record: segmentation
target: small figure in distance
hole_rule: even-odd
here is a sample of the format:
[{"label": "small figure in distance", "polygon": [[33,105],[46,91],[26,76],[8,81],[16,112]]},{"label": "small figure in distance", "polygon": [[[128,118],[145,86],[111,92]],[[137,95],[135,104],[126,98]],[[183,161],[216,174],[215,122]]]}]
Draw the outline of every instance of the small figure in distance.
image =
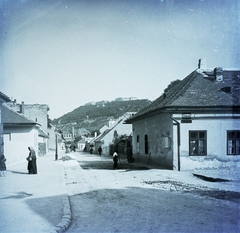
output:
[{"label": "small figure in distance", "polygon": [[101,146],[99,146],[98,150],[100,157],[102,154],[102,150]]},{"label": "small figure in distance", "polygon": [[113,169],[117,169],[118,167],[118,156],[117,152],[114,152],[113,155],[113,160],[114,164],[113,165]]}]

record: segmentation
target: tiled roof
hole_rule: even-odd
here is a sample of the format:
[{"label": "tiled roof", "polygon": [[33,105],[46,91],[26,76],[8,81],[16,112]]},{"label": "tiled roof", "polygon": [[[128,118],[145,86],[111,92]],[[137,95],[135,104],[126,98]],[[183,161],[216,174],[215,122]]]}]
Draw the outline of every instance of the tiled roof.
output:
[{"label": "tiled roof", "polygon": [[11,99],[6,95],[1,92],[0,93],[0,102],[1,100],[7,102],[11,101]]},{"label": "tiled roof", "polygon": [[18,124],[37,125],[39,124],[35,122],[23,115],[18,113],[9,107],[5,104],[3,104],[1,110],[2,110],[1,113],[2,123],[5,124]]},{"label": "tiled roof", "polygon": [[169,109],[185,107],[190,109],[194,107],[214,108],[215,107],[240,107],[240,70],[223,70],[223,81],[216,81],[214,77],[214,70],[205,70],[199,69],[194,71],[189,75],[185,78],[182,81],[178,80],[170,84],[165,90],[163,94],[149,105],[127,120],[126,119],[126,123],[131,123],[134,119],[142,117],[154,112],[159,111],[164,108],[169,108]]}]

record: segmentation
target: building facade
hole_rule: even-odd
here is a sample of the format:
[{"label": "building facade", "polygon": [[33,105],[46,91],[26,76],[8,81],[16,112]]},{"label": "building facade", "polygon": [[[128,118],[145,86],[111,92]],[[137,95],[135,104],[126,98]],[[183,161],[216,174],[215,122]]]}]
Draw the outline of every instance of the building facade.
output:
[{"label": "building facade", "polygon": [[223,165],[224,162],[230,164],[239,160],[240,152],[240,70],[224,70],[221,68],[213,69],[197,69],[181,81],[177,80],[169,85],[161,96],[132,117],[126,120],[126,123],[132,124],[133,137],[132,141],[133,149],[133,153],[136,161],[163,166],[170,169],[185,170],[199,168],[206,166],[211,167]]}]

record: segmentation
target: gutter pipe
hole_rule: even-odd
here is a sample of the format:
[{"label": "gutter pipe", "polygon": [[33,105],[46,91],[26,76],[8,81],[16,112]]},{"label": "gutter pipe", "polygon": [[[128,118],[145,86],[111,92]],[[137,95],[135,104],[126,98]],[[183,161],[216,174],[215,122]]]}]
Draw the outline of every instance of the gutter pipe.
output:
[{"label": "gutter pipe", "polygon": [[177,150],[178,164],[178,171],[180,171],[180,124],[177,120],[172,117],[172,113],[171,115],[171,119],[177,124]]}]

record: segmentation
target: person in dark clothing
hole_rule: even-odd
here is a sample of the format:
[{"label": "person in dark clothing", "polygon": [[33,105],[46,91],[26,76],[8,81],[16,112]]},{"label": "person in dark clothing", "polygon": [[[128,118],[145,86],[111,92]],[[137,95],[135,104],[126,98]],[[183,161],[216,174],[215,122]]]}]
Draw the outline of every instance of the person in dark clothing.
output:
[{"label": "person in dark clothing", "polygon": [[102,154],[102,150],[101,146],[99,146],[98,150],[100,157]]},{"label": "person in dark clothing", "polygon": [[37,168],[36,159],[37,161],[36,153],[33,147],[28,147],[29,151],[29,156],[27,157],[28,165],[27,170],[28,168],[28,173],[31,174],[37,174]]},{"label": "person in dark clothing", "polygon": [[4,155],[1,155],[0,162],[0,176],[5,176],[4,172],[6,169],[6,162],[5,164],[6,160],[6,159]]},{"label": "person in dark clothing", "polygon": [[90,150],[90,154],[94,153],[93,152],[93,148],[91,146]]},{"label": "person in dark clothing", "polygon": [[113,165],[113,169],[117,169],[118,167],[118,156],[117,152],[114,152],[113,156],[113,160],[114,164]]}]

